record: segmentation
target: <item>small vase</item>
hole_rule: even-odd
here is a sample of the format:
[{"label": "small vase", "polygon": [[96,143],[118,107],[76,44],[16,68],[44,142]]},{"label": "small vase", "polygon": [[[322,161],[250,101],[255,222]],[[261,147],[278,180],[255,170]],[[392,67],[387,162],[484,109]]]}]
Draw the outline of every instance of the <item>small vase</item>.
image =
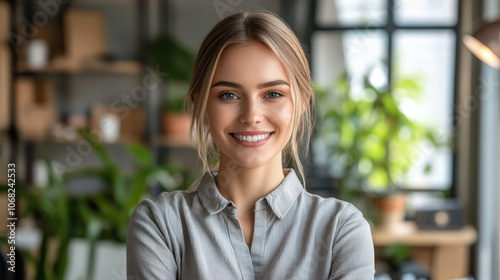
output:
[{"label": "small vase", "polygon": [[163,132],[167,139],[170,140],[177,141],[175,142],[189,143],[190,141],[191,118],[189,114],[183,113],[165,112],[167,113],[163,113],[162,120]]},{"label": "small vase", "polygon": [[406,228],[404,221],[406,205],[406,196],[403,194],[395,194],[385,197],[381,197],[376,199],[375,203],[379,211],[379,229],[390,232],[403,232]]}]

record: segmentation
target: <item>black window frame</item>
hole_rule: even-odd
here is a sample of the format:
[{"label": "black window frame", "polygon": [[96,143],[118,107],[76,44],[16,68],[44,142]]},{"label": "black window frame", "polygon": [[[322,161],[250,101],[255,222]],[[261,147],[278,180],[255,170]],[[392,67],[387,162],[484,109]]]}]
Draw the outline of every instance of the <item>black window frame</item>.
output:
[{"label": "black window frame", "polygon": [[[455,44],[454,69],[452,87],[453,100],[452,105],[453,119],[451,125],[453,136],[456,132],[458,118],[456,113],[458,101],[458,81],[460,61],[461,29],[462,0],[457,0],[457,19],[455,25],[418,25],[414,24],[410,25],[397,25],[394,18],[396,0],[386,0],[387,17],[385,23],[378,26],[372,26],[365,24],[345,26],[317,24],[317,14],[318,0],[309,0],[307,20],[307,26],[305,34],[298,34],[299,39],[303,42],[308,56],[311,72],[313,68],[312,61],[315,54],[311,50],[313,49],[312,38],[316,32],[327,32],[338,33],[347,31],[362,30],[379,30],[387,33],[387,44],[385,52],[387,59],[387,79],[389,88],[391,87],[393,79],[394,43],[394,34],[398,31],[403,30],[451,30],[455,37]],[[457,161],[457,153],[456,149],[452,149],[451,184],[447,190],[450,197],[457,197],[456,175]],[[293,30],[296,25],[294,21],[294,7],[297,3],[297,0],[283,0],[282,4],[284,17],[290,24]],[[312,153],[309,153],[309,158],[304,166],[308,176],[312,177],[314,181],[319,180],[324,180],[324,174],[318,174],[317,170],[322,168],[313,165]],[[425,189],[405,188],[405,192],[442,192],[442,189]],[[316,188],[313,183],[311,188],[320,192],[324,192],[326,188]],[[455,148],[458,141],[457,137],[452,137],[454,142],[453,145]],[[311,146],[308,150],[312,150]]]}]

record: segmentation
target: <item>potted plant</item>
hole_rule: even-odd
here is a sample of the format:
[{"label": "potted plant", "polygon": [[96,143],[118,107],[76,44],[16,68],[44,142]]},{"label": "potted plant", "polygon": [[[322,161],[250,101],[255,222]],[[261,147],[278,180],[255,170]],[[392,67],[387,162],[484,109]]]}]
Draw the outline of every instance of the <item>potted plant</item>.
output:
[{"label": "potted plant", "polygon": [[172,82],[170,83],[168,100],[164,104],[162,112],[162,131],[166,138],[169,140],[181,143],[188,143],[190,140],[191,120],[191,116],[187,113],[185,99],[185,92],[187,92],[187,84],[185,83]]},{"label": "potted plant", "polygon": [[[332,93],[315,85],[315,91],[319,101],[319,121],[318,140],[321,146],[326,148],[339,191],[339,196],[343,199],[354,202],[360,199],[368,206],[360,208],[369,208],[365,212],[368,219],[373,221],[378,217],[385,227],[392,230],[404,217],[405,203],[405,198],[401,191],[400,184],[407,174],[414,162],[413,152],[425,141],[435,147],[446,144],[438,141],[432,129],[409,118],[401,109],[400,102],[403,98],[418,99],[421,93],[418,76],[412,77],[401,77],[393,82],[391,90],[376,85],[370,80],[372,68],[364,76],[362,80],[362,86],[355,88],[351,86],[351,78],[346,72],[336,81]],[[379,206],[378,211],[380,215],[372,215],[374,204]],[[375,197],[375,203],[371,200],[365,200],[366,196]],[[426,167],[426,172],[430,170],[432,164],[428,163]]]},{"label": "potted plant", "polygon": [[170,37],[168,36],[160,36],[155,40],[146,48],[145,57],[146,62],[160,71],[168,74],[167,96],[166,101],[163,107],[162,118],[162,130],[167,139],[185,143],[189,141],[189,136],[191,120],[186,111],[185,100],[190,80],[195,57],[194,53]]},{"label": "potted plant", "polygon": [[[88,131],[82,129],[81,134],[90,144],[102,163],[101,167],[75,170],[63,174],[61,178],[56,176],[50,162],[46,160],[50,173],[50,180],[48,186],[41,188],[23,186],[18,188],[18,194],[26,203],[26,211],[22,216],[34,216],[41,231],[42,240],[39,246],[38,254],[34,255],[25,250],[22,255],[35,265],[37,279],[109,279],[113,269],[119,274],[125,266],[125,242],[128,223],[130,215],[136,206],[148,193],[150,187],[155,184],[159,184],[167,190],[187,188],[193,180],[178,167],[171,165],[157,166],[150,151],[139,145],[130,145],[127,150],[137,163],[137,167],[131,172],[121,171],[103,145],[96,140]],[[70,193],[64,185],[81,178],[93,178],[103,183],[104,188],[96,192],[80,194]],[[114,261],[118,267],[103,267],[105,261]],[[55,258],[50,258],[52,254],[50,248],[56,248]],[[113,250],[118,256],[104,256]],[[95,268],[99,257],[101,270]],[[85,261],[78,257],[83,255],[89,256]],[[106,275],[98,274],[104,270]],[[111,248],[108,252],[102,248]]]},{"label": "potted plant", "polygon": [[[430,275],[429,271],[412,258],[412,252],[411,247],[407,245],[402,243],[395,243],[383,249],[383,259],[388,268],[384,272],[389,273],[390,279],[404,279],[406,274],[406,277],[414,279],[430,279]],[[413,277],[407,277],[411,275]],[[384,271],[382,268],[381,271]]]},{"label": "potted plant", "polygon": [[[92,194],[88,194],[76,204],[78,211],[79,218],[84,224],[86,231],[85,237],[89,250],[85,279],[98,279],[109,278],[111,275],[101,275],[98,271],[110,273],[111,267],[107,267],[100,263],[101,270],[96,270],[97,261],[95,257],[104,244],[113,249],[109,250],[118,252],[118,256],[103,257],[102,254],[110,254],[101,250],[101,260],[112,260],[119,257],[124,260],[126,236],[129,218],[137,204],[148,194],[150,187],[159,183],[165,190],[184,189],[188,187],[190,182],[183,179],[187,176],[175,165],[156,165],[153,156],[149,150],[139,145],[131,145],[126,148],[138,166],[131,172],[125,172],[120,169],[102,144],[98,142],[88,131],[82,129],[81,134],[90,144],[101,161],[102,166],[98,168],[84,169],[65,174],[64,178],[66,182],[81,178],[94,178],[102,182],[105,187],[102,191]],[[122,270],[125,266],[125,262],[116,263],[115,270]],[[93,272],[98,272],[96,276]]]}]

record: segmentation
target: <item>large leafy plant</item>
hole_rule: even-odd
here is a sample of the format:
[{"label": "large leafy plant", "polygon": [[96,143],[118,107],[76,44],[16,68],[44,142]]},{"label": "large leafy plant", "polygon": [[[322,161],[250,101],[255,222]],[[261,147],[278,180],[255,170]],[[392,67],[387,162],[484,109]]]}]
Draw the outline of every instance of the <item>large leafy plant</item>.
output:
[{"label": "large leafy plant", "polygon": [[157,70],[167,74],[167,79],[171,82],[168,87],[168,99],[163,106],[163,111],[176,112],[185,112],[185,98],[187,90],[187,86],[191,79],[192,70],[194,65],[195,55],[193,52],[171,37],[166,35],[162,35],[157,38],[146,47],[143,55],[146,62]]},{"label": "large leafy plant", "polygon": [[[351,201],[367,191],[384,195],[395,192],[415,162],[415,153],[424,142],[434,147],[445,144],[437,139],[431,127],[415,121],[408,117],[401,109],[401,100],[405,99],[418,100],[421,95],[420,77],[400,77],[394,81],[390,90],[375,86],[371,79],[371,70],[363,76],[361,87],[352,87],[351,77],[345,72],[336,82],[333,89],[323,89],[316,86],[315,91],[320,104],[319,109],[319,126],[318,137],[325,146],[331,163],[334,167],[340,197]],[[425,167],[428,172],[431,167],[429,162]]]},{"label": "large leafy plant", "polygon": [[127,149],[129,153],[135,160],[138,167],[131,173],[123,172],[114,161],[104,146],[84,129],[81,133],[90,144],[101,161],[102,166],[98,168],[84,169],[66,174],[63,180],[68,181],[80,178],[94,178],[104,183],[105,187],[102,191],[87,195],[85,199],[79,199],[76,205],[78,209],[77,213],[82,222],[86,237],[90,242],[89,266],[87,270],[89,279],[93,273],[96,241],[102,239],[113,240],[117,242],[125,242],[129,218],[135,207],[148,192],[148,186],[158,183],[168,190],[187,186],[176,180],[172,175],[182,173],[178,167],[171,165],[165,165],[157,166],[150,151],[140,145],[130,145]]},{"label": "large leafy plant", "polygon": [[[84,238],[89,241],[90,249],[86,279],[92,279],[96,245],[98,240],[111,240],[124,243],[130,216],[135,207],[148,193],[149,187],[155,184],[159,184],[167,190],[184,189],[194,180],[178,167],[171,165],[156,165],[150,150],[138,145],[131,145],[127,147],[128,152],[138,165],[133,172],[125,172],[120,169],[102,143],[98,142],[88,131],[82,130],[81,134],[89,143],[101,162],[100,167],[70,171],[58,177],[55,173],[48,159],[46,161],[49,167],[50,177],[48,186],[41,188],[18,186],[19,194],[26,203],[26,210],[23,216],[34,216],[42,233],[42,239],[37,257],[27,252],[22,252],[24,256],[36,266],[36,279],[63,279],[67,264],[69,244],[72,238]],[[93,178],[102,182],[105,187],[98,192],[82,194],[73,194],[65,188],[65,183],[83,178]],[[53,239],[57,240],[57,250],[54,263],[49,258],[49,244]]]}]

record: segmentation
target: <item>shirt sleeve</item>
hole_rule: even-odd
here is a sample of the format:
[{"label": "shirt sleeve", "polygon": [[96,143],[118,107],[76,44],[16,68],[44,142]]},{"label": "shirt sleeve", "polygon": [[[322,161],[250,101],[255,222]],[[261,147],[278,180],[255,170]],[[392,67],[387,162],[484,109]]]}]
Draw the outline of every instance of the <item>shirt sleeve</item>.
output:
[{"label": "shirt sleeve", "polygon": [[131,216],[128,228],[126,245],[127,257],[127,280],[150,279],[176,279],[177,267],[174,256],[171,250],[171,245],[169,236],[167,236],[166,223],[168,222],[164,217],[163,219],[160,211],[153,201],[148,199],[141,202],[136,208]]},{"label": "shirt sleeve", "polygon": [[374,248],[369,224],[364,218],[359,210],[356,209],[353,205],[349,204],[343,212],[342,217],[339,221],[339,226],[337,229],[333,247],[333,255],[331,269],[329,279],[332,280],[342,279],[344,280],[351,279],[355,280],[360,279],[374,279]]}]

